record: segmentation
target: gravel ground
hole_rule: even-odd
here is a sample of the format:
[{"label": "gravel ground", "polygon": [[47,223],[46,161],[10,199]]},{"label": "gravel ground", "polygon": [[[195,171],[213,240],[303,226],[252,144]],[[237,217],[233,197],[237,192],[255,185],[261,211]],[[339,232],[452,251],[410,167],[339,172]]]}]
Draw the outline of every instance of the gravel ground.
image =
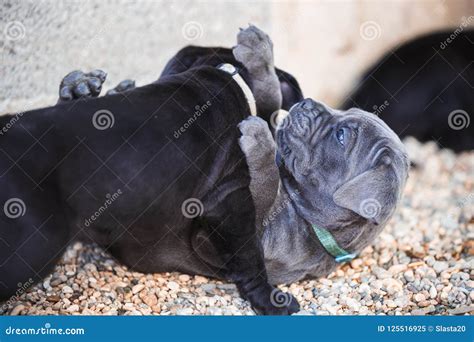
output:
[{"label": "gravel ground", "polygon": [[[366,248],[360,257],[341,267],[326,278],[296,283],[281,289],[291,292],[301,302],[302,314],[357,314],[419,315],[430,314],[453,315],[474,313],[474,152],[456,155],[449,151],[437,149],[432,143],[420,144],[413,140],[406,140],[409,154],[417,166],[412,169],[402,204],[388,226],[370,247]],[[248,303],[240,298],[234,285],[201,277],[175,273],[157,274],[143,274],[130,271],[113,260],[111,256],[96,246],[77,243],[68,249],[54,273],[41,283],[30,288],[24,283],[16,297],[0,306],[0,314],[15,315],[85,314],[90,315],[182,315],[198,314],[215,315],[253,315]]]}]

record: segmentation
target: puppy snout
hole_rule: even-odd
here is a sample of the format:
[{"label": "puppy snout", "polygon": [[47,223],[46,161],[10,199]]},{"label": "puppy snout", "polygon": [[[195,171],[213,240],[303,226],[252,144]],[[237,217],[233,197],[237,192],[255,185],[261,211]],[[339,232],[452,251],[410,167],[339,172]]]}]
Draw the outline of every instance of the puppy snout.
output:
[{"label": "puppy snout", "polygon": [[302,100],[300,104],[301,108],[308,110],[312,110],[316,108],[316,102],[313,100],[309,98]]}]

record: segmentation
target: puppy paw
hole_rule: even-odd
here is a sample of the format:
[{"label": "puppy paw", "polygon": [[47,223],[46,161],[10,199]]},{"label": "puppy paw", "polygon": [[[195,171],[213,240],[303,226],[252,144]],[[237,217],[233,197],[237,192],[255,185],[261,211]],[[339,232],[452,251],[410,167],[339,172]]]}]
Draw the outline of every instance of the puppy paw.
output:
[{"label": "puppy paw", "polygon": [[246,137],[254,139],[257,142],[270,143],[274,143],[273,137],[266,121],[261,118],[257,116],[250,116],[238,123],[238,127],[242,134],[242,137]]},{"label": "puppy paw", "polygon": [[103,71],[98,69],[89,73],[85,73],[79,70],[74,71],[66,75],[61,82],[59,92],[60,101],[69,101],[81,98],[93,97],[97,97],[100,93],[102,86],[105,81],[107,74]]},{"label": "puppy paw", "polygon": [[288,292],[283,292],[280,290],[271,286],[267,286],[258,290],[254,293],[248,296],[253,308],[257,314],[264,315],[291,315],[300,311],[300,306],[296,299]]},{"label": "puppy paw", "polygon": [[106,95],[112,95],[125,92],[127,91],[135,88],[135,82],[136,81],[127,79],[121,82],[114,88],[107,91]]},{"label": "puppy paw", "polygon": [[274,159],[276,151],[276,146],[269,128],[267,122],[258,117],[251,116],[239,123],[238,127],[242,134],[239,140],[239,144],[246,157],[250,170],[257,170],[274,164]]},{"label": "puppy paw", "polygon": [[242,63],[246,68],[252,72],[264,71],[267,68],[273,66],[273,43],[268,35],[254,25],[249,25],[249,27],[245,29],[241,29],[237,36],[237,45],[233,49],[233,53],[236,60]]}]

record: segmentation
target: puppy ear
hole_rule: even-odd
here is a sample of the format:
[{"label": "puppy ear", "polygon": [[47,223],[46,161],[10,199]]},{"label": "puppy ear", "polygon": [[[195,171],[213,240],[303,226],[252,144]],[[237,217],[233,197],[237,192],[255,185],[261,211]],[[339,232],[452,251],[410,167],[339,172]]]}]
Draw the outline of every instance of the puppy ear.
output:
[{"label": "puppy ear", "polygon": [[348,209],[377,224],[383,223],[390,217],[394,210],[398,200],[399,186],[396,175],[390,167],[384,164],[363,173],[350,180],[338,188],[333,195],[333,199],[336,204],[344,208]]}]

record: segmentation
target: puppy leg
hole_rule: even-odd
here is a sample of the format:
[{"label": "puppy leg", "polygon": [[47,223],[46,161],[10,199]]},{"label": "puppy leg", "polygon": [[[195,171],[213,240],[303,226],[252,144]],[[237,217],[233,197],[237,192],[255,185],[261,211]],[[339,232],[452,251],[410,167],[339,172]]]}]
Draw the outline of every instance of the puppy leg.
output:
[{"label": "puppy leg", "polygon": [[[51,272],[67,246],[70,232],[61,208],[55,197],[55,193],[44,188],[44,192],[31,193],[24,189],[14,188],[12,193],[12,186],[15,182],[1,181],[2,188],[10,190],[10,195],[5,193],[0,196],[0,205],[4,208],[0,212],[0,301],[10,299],[14,300],[18,290],[28,288],[42,279]],[[19,196],[15,198],[10,196]]]},{"label": "puppy leg", "polygon": [[135,81],[128,79],[123,81],[122,81],[114,88],[107,91],[106,95],[112,95],[125,92],[135,88]]},{"label": "puppy leg", "polygon": [[243,64],[249,73],[252,82],[251,87],[257,102],[258,114],[264,117],[267,121],[272,113],[280,109],[282,104],[282,97],[280,83],[274,67],[273,48],[273,44],[269,36],[255,26],[251,25],[249,27],[240,31],[237,36],[237,46],[233,48],[233,53],[236,60]]},{"label": "puppy leg", "polygon": [[264,120],[258,117],[251,116],[241,122],[238,126],[243,136],[239,140],[239,144],[245,155],[248,166],[251,179],[250,185],[250,189],[256,208],[256,219],[257,229],[261,226],[275,200],[277,194],[279,182],[279,173],[275,161],[276,145],[268,125]]},{"label": "puppy leg", "polygon": [[[59,103],[74,100],[81,98],[98,97],[101,91],[103,83],[104,83],[107,75],[104,71],[98,69],[88,73],[84,73],[81,71],[77,70],[70,73],[64,77],[60,85],[59,96]],[[106,92],[106,95],[111,95],[121,93],[135,88],[135,81],[127,79],[121,82],[114,88]]]},{"label": "puppy leg", "polygon": [[[222,256],[226,272],[224,276],[235,283],[241,295],[250,302],[255,311],[260,314],[273,315],[287,315],[299,311],[299,305],[293,296],[282,292],[269,284],[265,267],[262,247],[255,229],[255,209],[253,203],[249,198],[251,194],[248,188],[243,186],[229,194],[220,204],[207,213],[203,218],[207,224],[209,237],[218,251],[218,255]],[[227,188],[229,184],[221,183],[217,187]],[[232,180],[233,186],[235,186],[235,180]],[[225,220],[221,221],[224,216]]]}]

